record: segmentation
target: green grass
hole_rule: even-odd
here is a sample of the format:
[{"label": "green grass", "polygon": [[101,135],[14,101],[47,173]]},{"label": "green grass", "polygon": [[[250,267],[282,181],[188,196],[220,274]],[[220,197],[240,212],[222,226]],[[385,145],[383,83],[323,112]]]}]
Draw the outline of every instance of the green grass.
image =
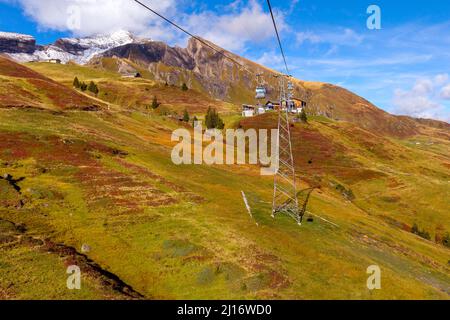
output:
[{"label": "green grass", "polygon": [[[351,124],[311,117],[309,125],[295,125],[296,147],[300,181],[298,186],[306,187],[312,175],[321,181],[322,189],[313,193],[308,210],[338,225],[334,226],[316,217],[300,227],[287,217],[270,218],[273,177],[260,177],[257,166],[215,166],[197,165],[175,166],[170,159],[172,130],[178,128],[178,122],[154,112],[112,104],[108,112],[65,112],[62,116],[36,110],[0,109],[0,174],[8,173],[16,177],[27,177],[21,184],[25,205],[22,209],[0,208],[0,218],[25,224],[30,235],[44,237],[77,248],[86,243],[92,248],[87,256],[149,298],[174,299],[448,299],[448,284],[450,280],[448,248],[419,238],[392,221],[408,225],[416,222],[434,234],[434,228],[439,224],[450,230],[448,215],[448,141],[432,137],[434,145],[418,148],[407,141],[386,138],[355,130]],[[65,268],[60,258],[22,246],[11,249],[0,249],[0,296],[37,299],[42,298],[82,299],[108,298],[115,295],[100,286],[92,278],[80,292],[71,292],[65,289]],[[382,271],[382,290],[370,291],[366,288],[367,266],[378,264]],[[337,181],[353,191],[356,198],[350,203],[330,185],[329,181]],[[242,120],[238,114],[224,111],[222,115],[228,128]],[[63,78],[59,67],[36,64],[35,68]],[[249,217],[241,196],[241,189],[246,193],[254,217]],[[337,149],[331,156],[339,160],[340,167],[335,168],[336,162],[325,157],[329,152],[328,147]],[[309,166],[301,161],[312,158],[321,166]],[[129,155],[115,156],[112,149],[125,150]],[[70,72],[83,72],[77,67],[69,66]],[[366,176],[367,172],[384,174]],[[272,121],[263,117],[257,121]]]}]

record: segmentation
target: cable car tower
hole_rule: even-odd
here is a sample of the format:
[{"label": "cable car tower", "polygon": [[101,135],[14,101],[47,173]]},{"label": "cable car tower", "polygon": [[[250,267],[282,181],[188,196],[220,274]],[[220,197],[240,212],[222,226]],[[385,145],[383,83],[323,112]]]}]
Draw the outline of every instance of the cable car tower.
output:
[{"label": "cable car tower", "polygon": [[[289,116],[292,106],[293,91],[294,87],[288,76],[282,75],[275,77],[279,78],[280,104],[278,112],[278,147],[279,151],[278,156],[278,169],[274,177],[274,184],[272,214],[273,219],[278,214],[282,213],[287,215],[294,219],[300,226],[305,210],[299,208],[294,162],[292,147]],[[286,79],[287,81],[287,90],[286,87]]]},{"label": "cable car tower", "polygon": [[273,219],[279,213],[288,215],[301,225],[302,221],[310,195],[313,189],[310,190],[301,209],[299,208],[298,197],[303,191],[297,192],[296,178],[292,148],[290,128],[289,114],[293,107],[293,94],[294,86],[290,79],[290,74],[277,26],[270,1],[271,0],[267,0],[275,32],[286,71],[286,74],[279,76],[280,102],[278,120],[278,147],[279,151],[277,156],[278,164],[278,169],[274,177],[274,184],[272,214]]}]

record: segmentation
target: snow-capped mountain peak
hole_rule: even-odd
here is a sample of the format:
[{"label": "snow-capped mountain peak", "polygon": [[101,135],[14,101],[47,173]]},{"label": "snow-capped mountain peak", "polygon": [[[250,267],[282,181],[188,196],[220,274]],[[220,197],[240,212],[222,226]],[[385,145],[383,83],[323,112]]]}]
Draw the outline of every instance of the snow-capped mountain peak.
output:
[{"label": "snow-capped mountain peak", "polygon": [[136,37],[130,32],[123,30],[119,30],[109,34],[105,34],[79,38],[62,38],[50,45],[42,47],[36,47],[36,49],[33,53],[27,52],[12,52],[9,54],[12,58],[22,62],[31,61],[43,61],[55,59],[59,60],[63,63],[74,61],[80,64],[84,64],[88,62],[97,55],[113,48],[132,43],[150,41],[149,39],[141,39]]},{"label": "snow-capped mountain peak", "polygon": [[63,38],[59,40],[61,41],[81,46],[87,48],[106,48],[110,49],[110,48],[119,46],[134,42],[135,38],[129,31],[120,30],[109,34],[98,35],[89,37],[79,38]]},{"label": "snow-capped mountain peak", "polygon": [[10,39],[19,40],[34,40],[34,37],[30,36],[30,35],[15,33],[8,32],[4,32],[0,31],[0,38]]}]

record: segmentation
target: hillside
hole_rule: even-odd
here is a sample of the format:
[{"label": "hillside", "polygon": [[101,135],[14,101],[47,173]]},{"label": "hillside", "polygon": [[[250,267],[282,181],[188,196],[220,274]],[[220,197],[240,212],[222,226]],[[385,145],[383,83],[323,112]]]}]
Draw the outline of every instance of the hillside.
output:
[{"label": "hillside", "polygon": [[[174,143],[170,141],[172,130],[189,126],[176,119],[185,109],[201,118],[209,104],[219,109],[227,125],[248,128],[273,128],[276,122],[275,113],[248,119],[238,117],[239,106],[216,100],[200,88],[184,92],[175,84],[166,86],[147,68],[128,58],[104,58],[90,66],[29,63],[25,67],[2,59],[0,100],[17,99],[16,106],[34,103],[40,108],[0,108],[0,258],[0,298],[66,299],[119,298],[182,299],[448,299],[450,278],[449,249],[435,240],[450,230],[449,207],[450,143],[448,126],[390,116],[371,106],[353,120],[342,121],[344,113],[330,117],[310,115],[308,124],[293,124],[294,157],[301,188],[318,184],[321,188],[314,192],[308,209],[312,220],[300,228],[287,217],[270,218],[273,177],[260,177],[258,166],[175,166],[169,157]],[[94,112],[45,103],[21,93],[17,86],[5,87],[4,81],[27,81],[34,79],[57,86],[57,94],[73,94],[106,106]],[[70,291],[65,288],[67,265],[81,264],[83,276],[83,290]],[[74,76],[99,84],[100,92],[97,98],[82,95],[70,87]],[[382,290],[368,291],[366,268],[374,263],[382,269]],[[116,63],[125,62],[150,73],[139,79],[124,78],[114,69]],[[316,99],[336,94],[332,86],[298,82],[307,89],[316,92]],[[339,88],[337,104],[350,107],[366,102]],[[389,118],[399,127],[374,130],[378,115]],[[414,223],[431,234],[428,241],[411,232]],[[164,108],[153,110],[146,108],[156,95]],[[241,195],[241,189],[247,194],[253,218],[246,211]],[[59,113],[43,112],[41,108],[56,109]],[[80,252],[84,244],[91,248],[86,252]]]},{"label": "hillside", "polygon": [[4,57],[0,56],[0,108],[12,108],[16,107],[23,108],[34,108],[58,111],[66,109],[73,109],[96,110],[104,106],[104,103],[95,100],[46,77]]},{"label": "hillside", "polygon": [[[277,72],[243,58],[217,46],[210,42],[206,42],[218,50],[239,63],[241,67],[192,37],[185,48],[171,47],[164,43],[152,41],[141,43],[130,43],[105,51],[89,63],[100,69],[112,69],[119,72],[126,64],[133,69],[146,73],[153,79],[178,86],[185,82],[192,88],[219,99],[240,105],[244,103],[250,104],[254,103],[254,92],[256,85],[256,74],[262,74],[268,91],[268,99],[276,100],[278,96],[278,81],[274,76]],[[308,113],[337,120],[348,121],[374,133],[380,133],[392,136],[403,137],[413,136],[421,131],[424,126],[440,126],[450,130],[450,124],[437,121],[418,121],[412,118],[391,115],[378,108],[368,101],[340,87],[334,85],[302,81],[297,79],[292,79],[295,86],[294,95],[307,102]]]},{"label": "hillside", "polygon": [[[278,81],[273,77],[277,72],[234,54],[204,39],[203,43],[193,38],[189,40],[186,48],[172,47],[162,42],[139,38],[124,30],[120,30],[111,34],[82,38],[62,38],[49,45],[39,46],[32,36],[0,32],[0,51],[21,62],[34,61],[46,61],[50,59],[58,59],[64,63],[74,62],[91,65],[98,69],[127,75],[139,72],[144,78],[173,86],[179,87],[186,82],[189,87],[209,97],[237,105],[254,103],[254,89],[256,85],[256,75],[261,73],[268,89],[268,97],[273,100],[278,98]],[[372,132],[392,136],[406,138],[427,130],[427,126],[450,129],[450,124],[444,122],[391,115],[381,110],[368,101],[340,87],[330,84],[310,82],[292,79],[295,85],[295,96],[307,102],[308,113],[319,116],[325,116],[332,119],[351,122]],[[209,47],[213,47],[224,55],[215,52]],[[238,64],[223,56],[233,58]],[[143,101],[132,101],[138,103]]]}]

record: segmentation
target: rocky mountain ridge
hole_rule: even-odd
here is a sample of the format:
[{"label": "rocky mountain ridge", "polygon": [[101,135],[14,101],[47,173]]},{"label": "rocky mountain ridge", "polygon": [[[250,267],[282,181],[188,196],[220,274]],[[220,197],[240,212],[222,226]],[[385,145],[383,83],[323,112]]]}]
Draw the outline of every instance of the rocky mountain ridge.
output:
[{"label": "rocky mountain ridge", "polygon": [[[170,46],[163,42],[141,39],[125,31],[118,31],[112,34],[83,38],[63,38],[48,46],[37,46],[33,37],[15,34],[0,34],[0,52],[6,53],[12,58],[21,62],[32,61],[47,61],[51,59],[59,59],[63,63],[73,61],[79,64],[87,64],[95,68],[106,69],[127,75],[133,72],[144,74],[154,80],[171,85],[179,86],[184,82],[190,88],[203,92],[216,99],[239,105],[256,103],[254,96],[254,91],[257,84],[257,74],[262,74],[268,92],[267,100],[278,100],[278,79],[273,77],[279,73],[219,47],[206,40],[189,39],[186,48]],[[307,102],[307,113],[324,117],[356,123],[365,129],[378,133],[401,137],[416,135],[421,127],[428,126],[450,129],[450,124],[433,120],[418,120],[413,118],[395,116],[385,112],[366,100],[343,88],[330,84],[303,81],[292,78],[295,87],[294,96]]]},{"label": "rocky mountain ridge", "polygon": [[57,59],[64,63],[71,61],[81,64],[86,64],[94,57],[101,52],[133,42],[150,41],[137,38],[129,32],[120,30],[107,35],[100,35],[82,38],[63,38],[59,39],[52,44],[43,46],[37,45],[34,37],[28,35],[0,32],[0,52],[4,53],[15,60],[20,62],[45,61]]}]

